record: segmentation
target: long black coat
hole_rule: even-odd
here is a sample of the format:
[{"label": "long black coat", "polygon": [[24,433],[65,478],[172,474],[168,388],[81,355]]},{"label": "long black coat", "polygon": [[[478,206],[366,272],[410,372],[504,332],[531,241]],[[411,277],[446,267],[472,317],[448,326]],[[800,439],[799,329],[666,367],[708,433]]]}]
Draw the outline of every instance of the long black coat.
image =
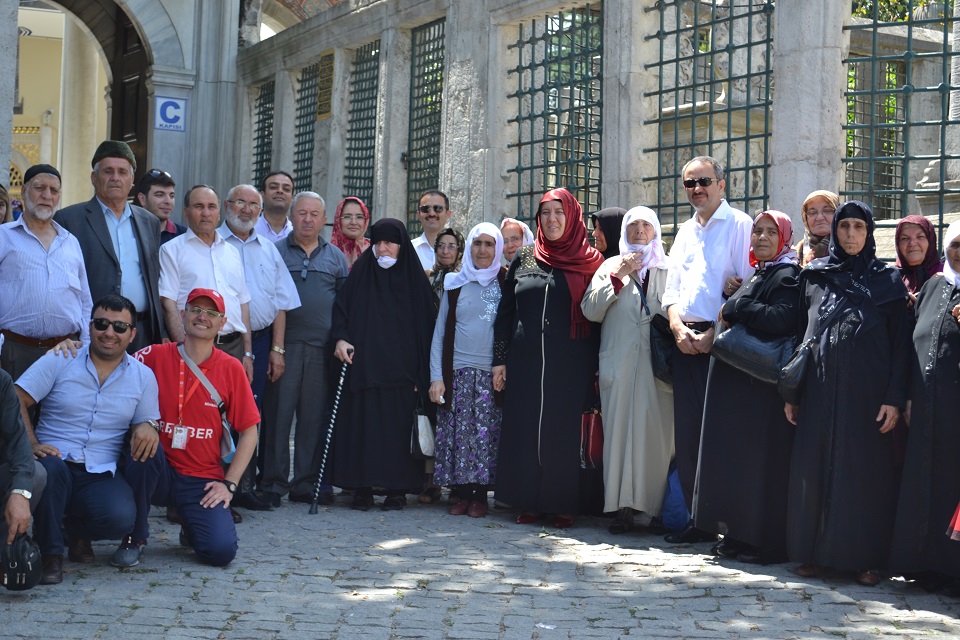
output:
[{"label": "long black coat", "polygon": [[531,247],[523,247],[512,263],[504,282],[495,327],[494,365],[507,364],[507,386],[505,391],[496,487],[496,498],[524,511],[573,514],[592,510],[593,499],[602,500],[602,488],[586,496],[589,481],[580,470],[580,428],[584,409],[592,404],[594,397],[593,384],[598,367],[600,324],[591,323],[589,338],[574,340],[570,337],[571,296],[564,274],[536,260]]},{"label": "long black coat", "polygon": [[[887,564],[895,512],[898,481],[895,471],[895,447],[893,432],[881,434],[876,419],[882,404],[904,409],[907,395],[909,336],[905,298],[896,298],[880,305],[866,301],[841,313],[822,337],[806,376],[792,456],[788,505],[788,553],[791,560],[847,570],[877,569]],[[808,269],[801,274],[801,308],[808,312],[801,315],[801,335],[808,338],[825,292],[823,276]]]},{"label": "long black coat", "polygon": [[[764,553],[777,558],[785,556],[786,536],[786,503],[790,459],[795,427],[786,420],[781,399],[774,386],[760,381],[714,358],[708,376],[700,454],[694,504],[696,527],[710,532],[723,534],[763,549]],[[795,335],[799,313],[799,267],[794,264],[779,264],[756,273],[722,309],[723,318],[730,324],[741,323],[757,336],[772,338]]]},{"label": "long black coat", "polygon": [[913,333],[912,374],[912,407],[905,463],[891,557],[891,568],[904,572],[936,571],[960,579],[960,543],[950,540],[945,534],[960,497],[960,465],[956,462],[960,447],[960,424],[957,419],[956,401],[960,398],[960,326],[950,312],[960,301],[960,291],[944,278],[932,278],[922,287],[915,307],[917,322]]}]

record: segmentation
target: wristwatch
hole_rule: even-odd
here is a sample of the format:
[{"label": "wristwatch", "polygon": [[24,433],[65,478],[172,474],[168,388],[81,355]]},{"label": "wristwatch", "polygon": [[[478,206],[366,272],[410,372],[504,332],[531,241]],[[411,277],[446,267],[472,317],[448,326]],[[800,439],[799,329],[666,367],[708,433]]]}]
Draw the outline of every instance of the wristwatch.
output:
[{"label": "wristwatch", "polygon": [[32,500],[32,492],[24,489],[14,489],[9,493],[13,494],[17,494],[22,496],[28,500]]},{"label": "wristwatch", "polygon": [[279,346],[275,345],[274,344],[271,348],[272,351],[277,353],[281,355],[285,355],[285,349]]},{"label": "wristwatch", "polygon": [[245,357],[249,357],[250,359],[255,361],[256,357],[254,353],[247,351],[248,352],[244,352],[243,356]]},{"label": "wristwatch", "polygon": [[226,480],[222,480],[221,483],[225,485],[228,490],[231,494],[235,494],[237,490],[237,484],[233,482]]},{"label": "wristwatch", "polygon": [[151,419],[144,422],[156,430],[159,435],[160,431],[160,425],[158,421]]}]

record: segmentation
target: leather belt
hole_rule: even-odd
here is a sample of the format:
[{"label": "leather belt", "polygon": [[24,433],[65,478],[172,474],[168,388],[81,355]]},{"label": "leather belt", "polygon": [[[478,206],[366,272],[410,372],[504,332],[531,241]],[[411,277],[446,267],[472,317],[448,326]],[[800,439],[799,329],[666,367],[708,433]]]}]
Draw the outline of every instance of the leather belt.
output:
[{"label": "leather belt", "polygon": [[264,328],[259,330],[255,330],[251,332],[251,339],[255,340],[272,331],[272,325],[268,325],[268,326]]},{"label": "leather belt", "polygon": [[698,321],[696,322],[683,322],[683,325],[689,328],[699,332],[704,332],[714,327],[714,323],[709,321]]},{"label": "leather belt", "polygon": [[214,342],[219,345],[231,343],[241,338],[243,334],[239,330],[231,333],[225,334],[218,334]]},{"label": "leather belt", "polygon": [[18,334],[9,330],[3,329],[0,333],[6,337],[16,342],[36,348],[50,348],[67,339],[75,340],[79,339],[79,333],[74,333],[66,336],[49,338],[35,338]]}]

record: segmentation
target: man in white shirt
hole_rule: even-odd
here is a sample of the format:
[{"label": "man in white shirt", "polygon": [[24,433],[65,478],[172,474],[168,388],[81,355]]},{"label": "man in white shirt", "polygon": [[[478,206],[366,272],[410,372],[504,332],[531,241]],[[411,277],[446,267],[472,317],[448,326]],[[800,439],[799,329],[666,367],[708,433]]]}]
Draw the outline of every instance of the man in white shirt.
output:
[{"label": "man in white shirt", "polygon": [[272,243],[276,242],[286,237],[293,228],[288,216],[293,198],[294,183],[293,178],[288,172],[281,170],[276,170],[268,173],[262,181],[261,194],[263,209],[263,214],[255,227],[256,231]]},{"label": "man in white shirt", "polygon": [[188,295],[194,288],[208,288],[220,292],[225,302],[227,321],[215,340],[216,346],[241,361],[248,378],[252,380],[254,359],[253,355],[249,304],[251,297],[245,280],[242,260],[238,250],[226,242],[216,229],[219,219],[219,199],[213,188],[206,185],[195,185],[184,195],[184,219],[188,226],[187,232],[160,246],[160,296],[167,328],[171,341],[181,342],[185,336],[179,312],[184,306]]},{"label": "man in white shirt", "polygon": [[[301,306],[300,298],[290,273],[275,246],[256,230],[261,208],[261,194],[251,185],[239,185],[232,188],[224,201],[225,220],[218,230],[219,235],[239,252],[247,285],[251,298],[249,305],[252,352],[254,356],[252,388],[258,409],[262,410],[266,381],[277,381],[285,370],[285,346],[286,313]],[[254,480],[258,456],[254,456],[240,480],[238,492],[232,504],[240,507],[261,510],[263,506],[259,497],[254,492]]]},{"label": "man in white shirt", "polygon": [[[749,255],[752,221],[744,212],[732,208],[723,198],[725,184],[723,167],[713,157],[701,156],[688,161],[682,172],[683,184],[695,214],[680,226],[671,249],[666,289],[662,300],[675,340],[672,362],[675,420],[675,458],[686,503],[691,508],[698,461],[701,427],[711,349],[715,335],[714,322],[725,299],[733,290],[724,290],[727,279],[732,277],[747,278],[754,272],[749,263]],[[672,543],[693,542],[711,539],[708,534],[690,526],[682,532],[668,535],[665,540]]]},{"label": "man in white shirt", "polygon": [[435,261],[435,251],[434,246],[438,233],[446,227],[451,215],[449,208],[449,200],[445,193],[438,190],[426,190],[420,197],[417,212],[423,231],[422,235],[412,241],[424,270],[429,270],[433,268]]}]

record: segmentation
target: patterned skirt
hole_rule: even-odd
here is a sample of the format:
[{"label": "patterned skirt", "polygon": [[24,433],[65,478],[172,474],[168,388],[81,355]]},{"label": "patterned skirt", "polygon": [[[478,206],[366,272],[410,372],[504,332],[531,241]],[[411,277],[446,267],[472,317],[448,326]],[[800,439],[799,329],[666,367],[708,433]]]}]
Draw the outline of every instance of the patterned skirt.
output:
[{"label": "patterned skirt", "polygon": [[442,408],[438,409],[435,460],[435,482],[439,485],[456,485],[473,483],[491,485],[495,482],[497,453],[499,444],[502,415],[501,409],[495,405],[491,372],[467,367],[455,371],[452,384],[451,412]]}]

